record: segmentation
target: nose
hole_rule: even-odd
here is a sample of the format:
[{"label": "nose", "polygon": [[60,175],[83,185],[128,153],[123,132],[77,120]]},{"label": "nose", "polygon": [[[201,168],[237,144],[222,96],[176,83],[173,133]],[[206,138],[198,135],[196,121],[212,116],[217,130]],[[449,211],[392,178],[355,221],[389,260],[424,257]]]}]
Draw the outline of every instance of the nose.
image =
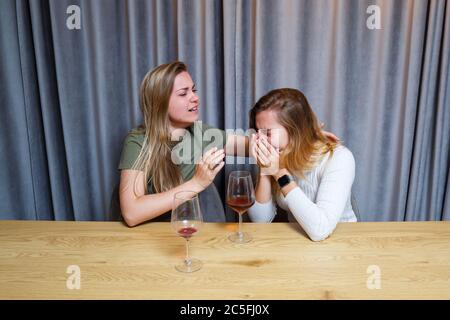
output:
[{"label": "nose", "polygon": [[190,100],[192,101],[190,102],[197,102],[199,99],[198,95],[194,92],[192,92],[192,95]]}]

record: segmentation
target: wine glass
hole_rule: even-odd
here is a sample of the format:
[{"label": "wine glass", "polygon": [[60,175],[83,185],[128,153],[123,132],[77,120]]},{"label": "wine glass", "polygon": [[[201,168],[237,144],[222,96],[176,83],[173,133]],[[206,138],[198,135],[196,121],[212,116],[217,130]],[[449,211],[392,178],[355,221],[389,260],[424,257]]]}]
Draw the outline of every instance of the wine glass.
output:
[{"label": "wine glass", "polygon": [[171,217],[171,225],[175,232],[186,240],[186,256],[183,262],[175,266],[176,270],[189,273],[199,270],[202,266],[202,262],[197,259],[193,259],[189,257],[189,241],[192,236],[197,233],[203,223],[202,215],[199,204],[198,194],[192,191],[181,191],[174,194],[173,207]]},{"label": "wine glass", "polygon": [[236,243],[246,243],[252,240],[251,234],[241,232],[242,224],[242,215],[255,203],[255,195],[254,188],[250,172],[246,171],[232,171],[229,176],[227,192],[227,205],[236,212],[239,214],[239,223],[238,232],[229,236],[229,240]]}]

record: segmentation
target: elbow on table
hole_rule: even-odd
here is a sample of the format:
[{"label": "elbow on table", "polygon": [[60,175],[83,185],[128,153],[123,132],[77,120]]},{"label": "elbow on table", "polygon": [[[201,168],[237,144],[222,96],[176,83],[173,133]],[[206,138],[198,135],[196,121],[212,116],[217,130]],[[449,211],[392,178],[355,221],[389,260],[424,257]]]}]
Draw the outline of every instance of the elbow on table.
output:
[{"label": "elbow on table", "polygon": [[273,219],[276,213],[273,208],[269,211],[265,208],[263,207],[267,204],[262,205],[256,202],[253,206],[249,208],[247,212],[251,222],[258,223],[270,223]]},{"label": "elbow on table", "polygon": [[334,231],[337,225],[337,222],[328,218],[327,219],[323,219],[318,223],[314,226],[304,225],[302,223],[302,226],[309,237],[313,242],[320,242],[326,240]]},{"label": "elbow on table", "polygon": [[124,220],[127,226],[131,228],[132,228],[138,225],[139,223],[132,219],[133,218],[128,218],[124,217]]},{"label": "elbow on table", "polygon": [[311,241],[312,240],[314,242],[320,242],[325,240],[330,236],[332,232],[319,233],[309,232],[311,233],[307,233]]},{"label": "elbow on table", "polygon": [[248,212],[248,216],[249,216],[251,222],[256,223],[268,223],[272,221],[267,217],[263,215],[256,213],[252,213]]},{"label": "elbow on table", "polygon": [[131,228],[137,226],[139,223],[136,218],[134,214],[132,212],[125,210],[122,211],[122,216],[124,221],[127,226]]}]

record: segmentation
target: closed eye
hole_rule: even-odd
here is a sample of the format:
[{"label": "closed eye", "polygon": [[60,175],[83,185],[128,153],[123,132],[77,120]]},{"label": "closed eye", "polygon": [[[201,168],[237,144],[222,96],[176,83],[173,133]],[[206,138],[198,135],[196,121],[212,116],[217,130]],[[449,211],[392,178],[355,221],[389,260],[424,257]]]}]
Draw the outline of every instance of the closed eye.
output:
[{"label": "closed eye", "polygon": [[[186,93],[188,92],[184,91],[180,93],[179,96],[185,96],[188,94]],[[196,93],[198,90],[195,88],[193,88],[192,91],[194,93]]]}]

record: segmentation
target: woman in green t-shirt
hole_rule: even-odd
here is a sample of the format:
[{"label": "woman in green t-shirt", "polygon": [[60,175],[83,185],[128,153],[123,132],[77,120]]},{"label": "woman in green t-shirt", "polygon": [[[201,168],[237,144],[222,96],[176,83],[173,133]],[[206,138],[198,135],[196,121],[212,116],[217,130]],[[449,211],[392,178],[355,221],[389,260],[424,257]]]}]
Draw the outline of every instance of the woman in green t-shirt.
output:
[{"label": "woman in green t-shirt", "polygon": [[[121,172],[119,192],[120,204],[122,215],[128,226],[135,226],[143,222],[154,219],[171,210],[174,194],[180,191],[194,191],[199,193],[206,189],[213,181],[218,172],[223,168],[225,154],[235,154],[234,147],[238,150],[248,150],[248,139],[243,136],[231,135],[226,137],[224,132],[220,131],[223,137],[222,142],[205,152],[199,159],[195,159],[189,155],[186,162],[178,164],[173,161],[174,147],[180,139],[189,140],[184,138],[186,134],[194,136],[194,152],[196,149],[195,144],[205,131],[212,128],[199,124],[201,135],[194,135],[199,113],[199,99],[197,95],[195,86],[185,64],[181,62],[173,62],[159,66],[147,73],[143,80],[140,89],[140,106],[144,122],[143,126],[129,133],[124,143],[120,166]],[[203,147],[203,141],[199,141]]]},{"label": "woman in green t-shirt", "polygon": [[[224,131],[213,128],[198,122],[199,108],[199,100],[194,83],[184,63],[177,61],[161,65],[146,74],[140,87],[140,106],[144,121],[143,126],[130,132],[125,140],[119,167],[121,171],[119,193],[121,213],[128,226],[135,226],[143,222],[157,218],[171,210],[173,197],[178,191],[193,191],[200,193],[210,185],[219,171],[223,168],[225,155],[240,156],[248,156],[249,144],[249,137],[231,134],[226,135]],[[204,136],[214,137],[214,141],[205,147]],[[176,148],[183,150],[183,161],[173,155],[178,153]],[[197,130],[201,134],[194,134]],[[189,149],[193,142],[194,147]]]}]

